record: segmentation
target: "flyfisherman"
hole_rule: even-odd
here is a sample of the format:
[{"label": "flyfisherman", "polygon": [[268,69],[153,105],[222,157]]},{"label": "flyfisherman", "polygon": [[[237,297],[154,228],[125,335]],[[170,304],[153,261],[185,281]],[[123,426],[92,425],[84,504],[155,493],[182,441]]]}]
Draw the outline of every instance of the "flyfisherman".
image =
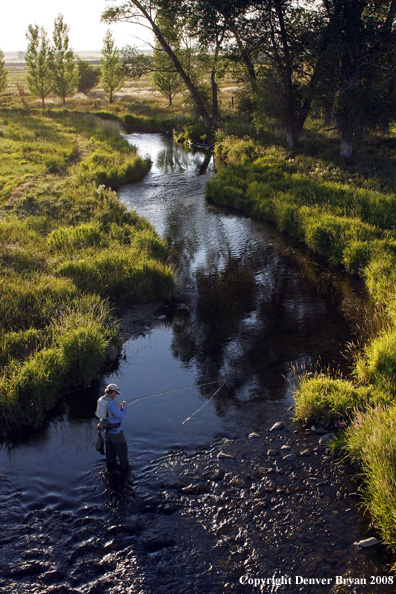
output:
[{"label": "flyfisherman", "polygon": [[127,442],[121,424],[127,412],[126,401],[116,403],[115,399],[120,393],[119,387],[115,384],[109,384],[105,390],[104,396],[98,399],[98,404],[96,412],[96,416],[107,421],[105,430],[106,460],[109,468],[117,468],[117,456],[119,460],[119,468],[121,472],[126,472],[129,467]]}]

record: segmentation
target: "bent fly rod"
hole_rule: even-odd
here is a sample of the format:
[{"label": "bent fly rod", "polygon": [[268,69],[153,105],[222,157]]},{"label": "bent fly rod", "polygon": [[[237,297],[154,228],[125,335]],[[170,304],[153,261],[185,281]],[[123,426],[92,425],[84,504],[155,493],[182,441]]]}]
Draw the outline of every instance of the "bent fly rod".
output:
[{"label": "bent fly rod", "polygon": [[[173,393],[190,389],[202,387],[221,383],[218,381],[214,381],[201,384],[196,384],[189,386],[151,394],[145,396],[139,397],[131,401],[126,401],[128,407],[142,400],[159,396]],[[218,388],[206,402],[190,416],[183,421],[182,424],[183,425],[191,419],[211,401],[214,397],[224,386],[226,382],[224,381],[222,385]]]}]

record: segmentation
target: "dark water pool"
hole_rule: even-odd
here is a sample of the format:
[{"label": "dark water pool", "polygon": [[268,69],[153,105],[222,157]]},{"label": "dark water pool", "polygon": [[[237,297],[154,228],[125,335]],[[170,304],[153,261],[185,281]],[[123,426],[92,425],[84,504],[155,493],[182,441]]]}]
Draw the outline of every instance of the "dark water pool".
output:
[{"label": "dark water pool", "polygon": [[[123,188],[118,195],[126,205],[149,219],[172,248],[172,262],[179,274],[179,290],[176,301],[143,321],[144,331],[127,340],[119,368],[102,382],[117,382],[126,401],[160,392],[170,393],[142,400],[130,406],[124,423],[133,475],[126,481],[109,474],[94,447],[96,390],[72,395],[59,405],[59,409],[43,431],[9,440],[0,449],[1,522],[2,526],[0,589],[5,592],[129,592],[147,594],[249,592],[336,592],[336,575],[368,580],[366,584],[348,585],[348,592],[394,591],[370,584],[370,574],[388,576],[382,551],[360,552],[353,543],[371,532],[365,521],[356,511],[355,485],[334,469],[318,445],[317,436],[305,433],[291,421],[293,382],[292,368],[307,368],[320,359],[322,366],[346,367],[342,353],[368,312],[368,300],[362,285],[327,267],[302,248],[263,224],[205,203],[204,187],[214,169],[210,153],[185,151],[158,134],[136,134],[128,137],[142,155],[149,154],[154,166],[143,182]],[[296,576],[331,579],[328,585],[296,583]],[[278,419],[286,424],[281,432],[268,431]],[[295,452],[295,461],[285,460],[284,452]],[[198,384],[206,387],[173,391]],[[225,386],[212,398],[217,386]]]}]

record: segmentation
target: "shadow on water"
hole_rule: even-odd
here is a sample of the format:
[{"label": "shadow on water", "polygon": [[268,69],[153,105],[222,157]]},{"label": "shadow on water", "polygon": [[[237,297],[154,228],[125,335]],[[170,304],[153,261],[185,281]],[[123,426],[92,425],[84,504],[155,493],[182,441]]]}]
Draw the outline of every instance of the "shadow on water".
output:
[{"label": "shadow on water", "polygon": [[[280,585],[270,578],[327,577],[334,581],[336,574],[359,577],[386,571],[372,553],[357,550],[353,543],[366,535],[368,528],[356,511],[355,486],[346,473],[335,470],[313,434],[304,432],[290,419],[293,383],[290,365],[310,367],[320,357],[322,364],[346,369],[341,350],[359,331],[359,324],[371,309],[362,284],[330,270],[297,243],[287,240],[269,227],[227,210],[205,204],[204,185],[214,170],[210,153],[189,152],[156,134],[131,135],[129,140],[152,159],[153,169],[143,181],[120,190],[120,199],[150,220],[172,248],[172,262],[179,272],[180,289],[176,299],[140,322],[144,330],[125,343],[121,365],[104,379],[104,384],[116,381],[129,405],[124,424],[133,472],[126,478],[107,471],[104,460],[94,449],[96,423],[92,415],[102,387],[74,394],[64,400],[43,431],[22,436],[2,445],[0,487],[3,503],[0,514],[2,525],[0,590],[9,593],[63,592],[165,594],[299,593],[308,591],[304,585]],[[362,584],[347,590],[356,594],[394,591],[383,584],[377,589]],[[244,576],[268,579],[257,586],[239,579]],[[328,587],[310,585],[309,594],[334,591]],[[272,424],[282,418],[284,430],[271,433]],[[135,402],[135,398],[180,389],[185,389]],[[217,386],[199,386],[212,381],[226,384],[214,397]]]}]

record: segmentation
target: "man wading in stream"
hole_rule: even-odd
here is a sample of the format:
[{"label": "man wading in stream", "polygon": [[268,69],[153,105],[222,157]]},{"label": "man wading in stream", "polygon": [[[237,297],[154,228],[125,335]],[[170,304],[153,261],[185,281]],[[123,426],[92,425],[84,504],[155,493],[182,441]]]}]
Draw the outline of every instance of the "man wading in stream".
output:
[{"label": "man wading in stream", "polygon": [[115,384],[110,384],[106,387],[105,394],[98,401],[97,412],[100,406],[107,404],[107,414],[97,416],[105,416],[110,425],[105,432],[106,456],[107,465],[111,469],[117,468],[117,456],[119,460],[119,468],[121,472],[126,472],[129,467],[127,442],[121,424],[127,412],[125,400],[121,403],[115,401],[116,396],[120,394],[119,387]]}]

